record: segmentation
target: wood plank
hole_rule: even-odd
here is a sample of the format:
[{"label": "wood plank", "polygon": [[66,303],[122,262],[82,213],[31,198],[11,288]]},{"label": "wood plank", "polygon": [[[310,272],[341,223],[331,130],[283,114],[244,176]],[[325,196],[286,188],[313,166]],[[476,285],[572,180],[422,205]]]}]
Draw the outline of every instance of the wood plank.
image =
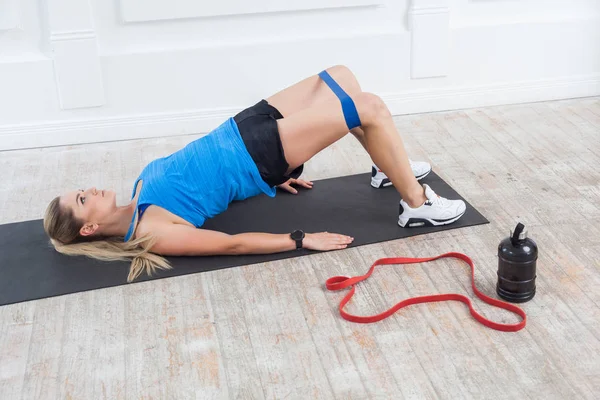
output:
[{"label": "wood plank", "polygon": [[36,304],[32,302],[12,305],[10,306],[0,307],[0,353],[0,398],[5,399],[20,399],[24,388],[25,375],[28,367],[28,359],[33,329],[33,322]]},{"label": "wood plank", "polygon": [[[327,292],[326,296],[337,323],[340,337],[354,363],[367,394],[366,398],[392,398],[393,394],[402,393],[404,397],[420,396],[431,397],[435,392],[423,372],[414,354],[407,348],[405,337],[392,320],[387,320],[375,325],[351,323],[341,318],[337,310],[339,303],[346,293],[345,289],[341,292]],[[373,246],[365,246],[358,249],[353,249],[332,253],[326,253],[312,257],[315,272],[322,286],[328,278],[335,276],[354,276],[365,273],[370,266],[363,253]],[[382,294],[374,290],[364,290],[362,286],[346,309],[349,312],[355,312],[362,315],[376,313],[382,311]],[[413,374],[418,374],[421,379],[425,379],[423,383],[408,382],[403,378],[398,380],[398,374],[410,366],[413,370]],[[365,289],[371,288],[367,284]],[[357,394],[356,398],[362,398]]]},{"label": "wood plank", "polygon": [[[35,311],[33,317],[33,323],[26,368],[21,398],[26,399],[61,398],[62,389],[67,382],[59,381],[59,367],[63,359],[61,354],[64,328],[63,319],[65,315],[67,298],[62,296],[41,300],[35,302]],[[82,381],[76,382],[79,386],[87,384],[84,376]]]},{"label": "wood plank", "polygon": [[[227,381],[227,393],[230,398],[244,398],[261,399],[265,398],[254,348],[247,324],[246,317],[247,309],[253,307],[252,300],[246,288],[237,286],[234,282],[240,282],[243,278],[241,268],[231,268],[205,274],[204,283],[211,300],[211,308],[214,315],[215,328],[218,333],[218,338],[221,345],[221,355],[223,362],[224,371]],[[255,268],[258,266],[251,266],[247,268]]]},{"label": "wood plank", "polygon": [[319,255],[309,257],[299,258],[296,262],[289,266],[290,274],[293,278],[289,290],[295,293],[305,321],[310,332],[332,392],[335,398],[349,399],[353,398],[357,399],[369,397],[355,361],[341,332],[340,327],[342,322],[337,313],[337,307],[330,301],[329,294],[324,289],[324,282],[318,276],[315,270],[318,266]]}]

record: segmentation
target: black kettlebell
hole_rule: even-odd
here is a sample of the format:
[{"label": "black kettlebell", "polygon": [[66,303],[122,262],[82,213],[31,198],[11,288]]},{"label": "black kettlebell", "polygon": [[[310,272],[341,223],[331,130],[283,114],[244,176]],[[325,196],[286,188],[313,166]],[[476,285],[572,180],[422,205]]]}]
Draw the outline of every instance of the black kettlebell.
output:
[{"label": "black kettlebell", "polygon": [[529,301],[535,296],[536,290],[536,266],[538,255],[538,248],[536,243],[532,239],[527,237],[527,232],[523,223],[518,223],[514,231],[511,236],[501,241],[498,247],[498,271],[497,294],[504,300],[515,303],[521,303]]}]

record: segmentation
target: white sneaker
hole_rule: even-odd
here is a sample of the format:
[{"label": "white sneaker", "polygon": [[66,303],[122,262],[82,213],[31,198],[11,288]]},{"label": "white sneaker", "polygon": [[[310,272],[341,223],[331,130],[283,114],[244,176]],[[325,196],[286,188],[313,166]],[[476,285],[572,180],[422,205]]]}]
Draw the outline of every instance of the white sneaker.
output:
[{"label": "white sneaker", "polygon": [[[392,183],[386,175],[373,163],[372,169],[372,173],[371,184],[374,188],[382,188],[387,187],[392,185]],[[414,175],[418,181],[427,176],[431,171],[432,169],[430,164],[426,162],[420,161],[413,162],[412,160],[409,160],[410,165]]]},{"label": "white sneaker", "polygon": [[412,208],[403,200],[400,201],[399,208],[399,214],[398,225],[405,227],[438,226],[452,223],[459,219],[466,211],[466,205],[464,201],[460,200],[449,200],[439,196],[426,184],[424,184],[425,194],[427,198],[423,205],[417,208]]}]

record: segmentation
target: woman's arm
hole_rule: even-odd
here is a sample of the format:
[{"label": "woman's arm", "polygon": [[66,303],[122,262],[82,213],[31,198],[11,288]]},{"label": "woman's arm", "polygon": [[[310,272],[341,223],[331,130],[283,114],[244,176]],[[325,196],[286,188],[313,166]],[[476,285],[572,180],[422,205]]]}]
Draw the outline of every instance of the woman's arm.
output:
[{"label": "woman's arm", "polygon": [[[161,223],[149,228],[147,233],[153,234],[157,240],[151,250],[162,255],[188,256],[201,255],[230,255],[253,254],[264,254],[275,253],[293,250],[296,248],[295,243],[288,234],[246,233],[231,235],[222,232],[200,229],[181,224]],[[323,251],[346,248],[353,240],[350,236],[323,232],[321,233],[307,233],[303,241],[303,248]]]}]

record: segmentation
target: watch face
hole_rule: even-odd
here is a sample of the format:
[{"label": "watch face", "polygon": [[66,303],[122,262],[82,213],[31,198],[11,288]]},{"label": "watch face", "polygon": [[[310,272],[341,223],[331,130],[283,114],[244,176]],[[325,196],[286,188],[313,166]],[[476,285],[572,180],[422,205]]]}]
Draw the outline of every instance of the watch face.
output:
[{"label": "watch face", "polygon": [[304,238],[304,232],[298,230],[293,232],[292,232],[291,236],[293,240],[300,240]]}]

